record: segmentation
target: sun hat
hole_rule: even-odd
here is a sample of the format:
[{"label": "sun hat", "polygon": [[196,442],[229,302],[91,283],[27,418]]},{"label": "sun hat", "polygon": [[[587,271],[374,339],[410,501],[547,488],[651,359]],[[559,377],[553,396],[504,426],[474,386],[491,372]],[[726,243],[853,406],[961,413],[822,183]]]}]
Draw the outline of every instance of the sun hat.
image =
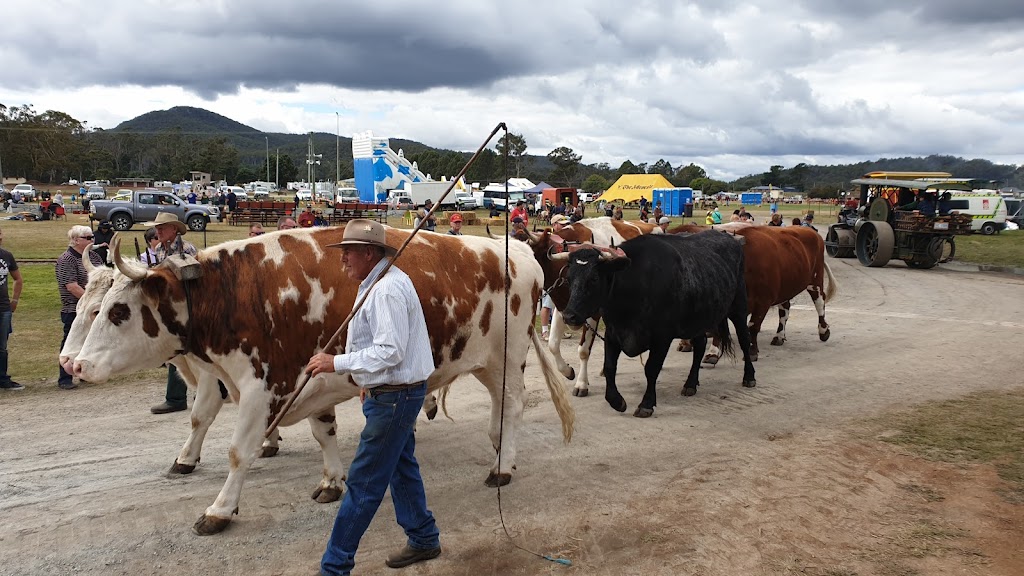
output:
[{"label": "sun hat", "polygon": [[452,215],[448,220],[452,223],[460,222],[459,223],[463,222],[463,219],[461,215],[456,213]]},{"label": "sun hat", "polygon": [[569,223],[569,218],[561,214],[557,214],[559,215],[552,216],[549,223],[553,226],[562,223]]},{"label": "sun hat", "polygon": [[181,222],[174,214],[167,212],[160,212],[154,220],[143,224],[145,226],[150,226],[154,227],[165,224],[173,224],[179,233],[183,235],[187,232],[187,228],[184,222]]},{"label": "sun hat", "polygon": [[353,219],[345,227],[342,243],[328,244],[327,247],[341,247],[355,245],[369,245],[383,248],[387,256],[393,256],[397,253],[397,249],[390,246],[386,243],[386,235],[384,226],[377,222],[365,219]]},{"label": "sun hat", "polygon": [[658,224],[667,224],[671,222],[670,218],[664,216],[659,219]]}]

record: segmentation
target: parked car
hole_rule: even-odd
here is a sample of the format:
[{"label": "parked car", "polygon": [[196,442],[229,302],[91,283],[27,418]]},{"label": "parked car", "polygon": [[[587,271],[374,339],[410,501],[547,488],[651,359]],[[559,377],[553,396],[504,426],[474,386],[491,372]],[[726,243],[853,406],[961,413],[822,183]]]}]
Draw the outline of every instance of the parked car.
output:
[{"label": "parked car", "polygon": [[336,202],[343,203],[351,203],[360,201],[358,189],[349,187],[338,187],[336,191]]},{"label": "parked car", "polygon": [[296,192],[296,197],[301,201],[312,201],[312,195],[309,190],[300,190]]},{"label": "parked car", "polygon": [[453,194],[456,207],[461,205],[461,209],[469,211],[475,210],[480,207],[475,196],[467,192],[456,192]]},{"label": "parked car", "polygon": [[1024,200],[1018,199],[1008,198],[1005,199],[1007,211],[1007,221],[1010,221],[1014,223],[1019,227],[1024,228]]},{"label": "parked car", "polygon": [[151,189],[133,191],[130,201],[120,200],[121,196],[111,200],[98,200],[90,203],[90,220],[109,220],[116,231],[130,230],[135,223],[154,220],[159,212],[169,212],[176,215],[181,220],[193,231],[203,231],[209,222],[217,222],[220,217],[219,209],[214,206],[187,203],[177,196],[169,192]]},{"label": "parked car", "polygon": [[39,192],[33,188],[33,186],[29,184],[17,184],[11,191],[12,194],[19,193],[23,202],[26,201],[30,201],[35,199]]},{"label": "parked car", "polygon": [[256,188],[253,192],[253,198],[257,200],[264,200],[269,199],[270,195],[269,189],[261,188]]},{"label": "parked car", "polygon": [[[88,188],[86,195],[90,200],[100,200],[105,199],[106,195],[106,190],[101,186],[93,186]],[[121,190],[119,194],[126,191]]]}]

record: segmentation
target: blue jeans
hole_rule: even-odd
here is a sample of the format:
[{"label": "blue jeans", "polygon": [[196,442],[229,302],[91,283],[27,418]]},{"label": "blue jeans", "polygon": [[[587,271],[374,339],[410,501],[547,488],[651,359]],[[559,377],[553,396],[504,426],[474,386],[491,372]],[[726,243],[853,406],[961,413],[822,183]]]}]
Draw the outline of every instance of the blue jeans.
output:
[{"label": "blue jeans", "polygon": [[12,311],[0,312],[0,383],[9,383],[11,379],[8,373],[8,365],[9,361],[8,348],[8,340],[12,319]]},{"label": "blue jeans", "polygon": [[414,456],[415,442],[413,426],[424,401],[426,390],[425,382],[404,390],[368,396],[363,406],[366,422],[355,457],[350,467],[346,483],[347,491],[340,506],[328,545],[321,562],[321,573],[332,576],[349,574],[354,565],[354,559],[359,542],[383,499],[386,489],[390,486],[397,521],[406,533],[409,546],[420,549],[432,549],[440,546],[439,534],[433,515],[427,508],[424,488],[417,461]]},{"label": "blue jeans", "polygon": [[[76,312],[61,312],[61,318],[63,325],[63,337],[60,348],[62,349],[65,343],[73,323],[76,317]],[[58,385],[62,384],[67,385],[72,383],[72,376],[65,371],[63,367],[59,365],[59,372]]]}]

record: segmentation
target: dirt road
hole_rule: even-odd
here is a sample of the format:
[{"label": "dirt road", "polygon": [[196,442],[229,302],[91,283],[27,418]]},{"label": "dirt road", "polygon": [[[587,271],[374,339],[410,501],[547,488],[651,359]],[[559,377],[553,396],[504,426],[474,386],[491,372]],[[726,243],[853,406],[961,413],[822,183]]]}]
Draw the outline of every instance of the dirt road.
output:
[{"label": "dirt road", "polygon": [[[830,259],[841,290],[826,312],[833,334],[827,343],[818,342],[813,309],[806,295],[797,299],[784,349],[762,344],[755,389],[741,389],[742,364],[726,360],[704,373],[697,397],[679,396],[690,354],[672,353],[662,375],[655,417],[644,421],[630,416],[643,390],[642,364],[633,358],[620,365],[619,385],[630,407],[624,415],[613,411],[603,400],[604,380],[595,381],[589,398],[573,398],[578,420],[574,442],[562,445],[558,423],[534,364],[527,368],[530,394],[513,482],[500,492],[504,521],[515,540],[504,537],[495,492],[482,484],[494,455],[486,436],[489,401],[483,388],[469,378],[456,384],[448,404],[455,420],[421,421],[417,444],[431,506],[442,530],[443,556],[401,574],[832,574],[1024,574],[1024,513],[994,494],[999,481],[989,467],[958,467],[919,460],[880,442],[868,418],[930,400],[958,397],[977,390],[1019,388],[1024,347],[1024,277],[942,270],[913,271],[897,263],[878,270]],[[162,398],[163,383],[148,381],[129,386],[87,386],[72,392],[32,390],[0,396],[0,574],[315,574],[338,504],[320,505],[308,498],[319,478],[322,459],[305,423],[285,430],[280,456],[258,461],[243,490],[240,514],[225,534],[195,537],[189,526],[215,498],[227,473],[227,445],[235,418],[234,407],[225,407],[209,434],[200,466],[190,477],[165,475],[188,432],[188,413],[154,416],[147,409]],[[404,542],[388,499],[364,538],[356,573],[385,575],[384,557]],[[356,405],[338,407],[340,451],[348,462],[362,418]],[[559,566],[514,548],[512,542],[529,550],[571,558],[573,567]],[[573,341],[562,344],[567,358],[576,355]]]}]

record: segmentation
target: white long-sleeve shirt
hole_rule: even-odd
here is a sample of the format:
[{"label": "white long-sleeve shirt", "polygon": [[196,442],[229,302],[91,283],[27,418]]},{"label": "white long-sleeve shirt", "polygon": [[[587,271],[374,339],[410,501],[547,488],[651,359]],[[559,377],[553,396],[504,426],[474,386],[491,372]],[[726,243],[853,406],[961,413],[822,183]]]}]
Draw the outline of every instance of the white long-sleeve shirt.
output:
[{"label": "white long-sleeve shirt", "polygon": [[[348,328],[346,353],[334,357],[335,372],[351,374],[355,382],[362,387],[370,388],[385,384],[394,385],[410,384],[426,380],[434,369],[431,347],[422,308],[414,286],[407,274],[393,265],[390,270],[370,292],[363,306],[357,311]],[[359,285],[356,303],[386,265],[387,259],[382,259]]]}]

